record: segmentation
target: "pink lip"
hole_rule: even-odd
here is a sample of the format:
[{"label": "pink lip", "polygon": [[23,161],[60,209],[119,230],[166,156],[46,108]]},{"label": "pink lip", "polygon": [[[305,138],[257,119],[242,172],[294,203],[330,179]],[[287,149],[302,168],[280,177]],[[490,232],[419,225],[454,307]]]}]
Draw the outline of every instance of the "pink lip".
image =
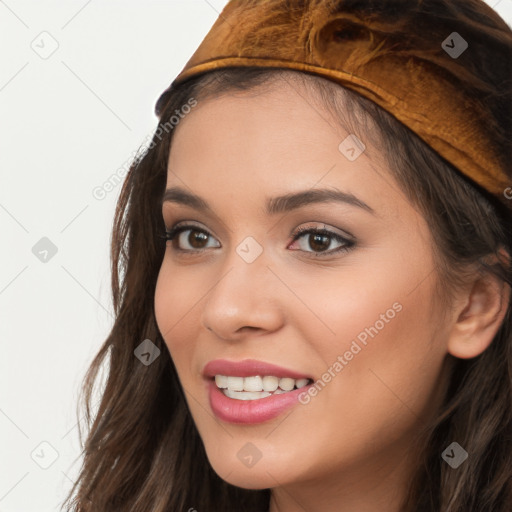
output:
[{"label": "pink lip", "polygon": [[287,409],[299,403],[298,398],[299,394],[307,390],[312,384],[303,387],[292,391],[277,395],[272,395],[268,397],[256,400],[247,401],[234,399],[228,397],[218,388],[213,380],[209,380],[207,385],[210,405],[213,412],[219,419],[227,422],[241,424],[250,424],[259,423],[270,420],[277,417]]},{"label": "pink lip", "polygon": [[227,422],[241,424],[247,424],[260,423],[277,417],[289,408],[297,404],[299,395],[308,389],[313,383],[292,391],[256,400],[246,401],[238,400],[227,397],[216,385],[214,379],[214,375],[222,375],[244,377],[260,375],[265,376],[270,375],[278,377],[287,377],[295,379],[307,378],[313,380],[310,376],[303,374],[275,365],[255,360],[245,360],[238,362],[223,360],[215,360],[208,363],[203,370],[203,375],[207,380],[207,389],[211,408],[214,414],[220,419]]},{"label": "pink lip", "polygon": [[254,376],[275,376],[280,378],[285,377],[296,379],[300,379],[305,378],[312,379],[312,377],[307,375],[272,364],[261,361],[249,359],[236,362],[222,359],[219,359],[208,362],[205,366],[202,373],[205,377],[210,378],[219,375],[245,377]]}]

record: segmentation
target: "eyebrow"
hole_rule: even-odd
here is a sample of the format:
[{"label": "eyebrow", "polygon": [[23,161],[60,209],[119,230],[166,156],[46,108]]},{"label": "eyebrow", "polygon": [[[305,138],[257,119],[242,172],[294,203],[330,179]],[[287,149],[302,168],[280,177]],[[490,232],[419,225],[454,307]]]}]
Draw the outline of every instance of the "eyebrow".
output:
[{"label": "eyebrow", "polygon": [[[302,207],[311,204],[330,202],[338,202],[361,208],[375,215],[374,210],[367,204],[352,194],[334,189],[321,188],[323,189],[312,189],[286,194],[279,196],[268,198],[266,202],[266,215],[273,215],[288,212]],[[169,202],[185,205],[200,211],[213,213],[213,209],[203,198],[180,187],[176,186],[167,189],[164,193],[161,204]]]}]

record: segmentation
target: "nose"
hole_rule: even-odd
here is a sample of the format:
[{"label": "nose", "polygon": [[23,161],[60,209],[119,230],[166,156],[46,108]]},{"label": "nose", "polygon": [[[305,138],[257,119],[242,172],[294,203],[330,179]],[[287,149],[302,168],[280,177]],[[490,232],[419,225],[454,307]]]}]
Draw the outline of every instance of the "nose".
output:
[{"label": "nose", "polygon": [[283,286],[267,266],[268,262],[264,256],[264,251],[254,262],[248,263],[234,251],[225,261],[220,272],[221,277],[211,288],[204,300],[201,315],[202,325],[220,338],[227,341],[236,341],[241,339],[249,333],[260,334],[277,331],[282,324],[284,315],[283,307],[284,301]]}]

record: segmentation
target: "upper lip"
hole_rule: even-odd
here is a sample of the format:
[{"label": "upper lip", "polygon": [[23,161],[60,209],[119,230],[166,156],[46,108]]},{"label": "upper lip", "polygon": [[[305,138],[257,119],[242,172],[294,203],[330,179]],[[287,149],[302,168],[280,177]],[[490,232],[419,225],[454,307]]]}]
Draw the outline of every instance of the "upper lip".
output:
[{"label": "upper lip", "polygon": [[238,361],[234,361],[222,359],[217,359],[209,362],[204,366],[202,374],[206,377],[211,378],[218,375],[244,377],[255,376],[267,376],[286,377],[296,379],[313,379],[309,376],[301,373],[294,370],[285,368],[277,365],[258,360],[248,359]]}]

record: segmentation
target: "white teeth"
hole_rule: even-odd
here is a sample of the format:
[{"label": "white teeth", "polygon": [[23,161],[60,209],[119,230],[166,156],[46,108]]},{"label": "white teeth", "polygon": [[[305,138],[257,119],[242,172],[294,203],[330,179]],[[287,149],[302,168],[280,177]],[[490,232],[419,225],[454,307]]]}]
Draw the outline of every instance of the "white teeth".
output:
[{"label": "white teeth", "polygon": [[226,376],[220,375],[216,375],[215,378],[216,386],[222,389],[228,387],[228,379]]},{"label": "white teeth", "polygon": [[238,377],[219,375],[215,375],[215,382],[218,388],[223,390],[225,395],[231,398],[243,400],[254,400],[267,397],[273,394],[280,394],[304,387],[309,383],[309,379],[305,378],[295,380],[295,379],[286,377],[281,379],[275,376],[258,376]]},{"label": "white teeth", "polygon": [[234,377],[228,376],[227,379],[227,388],[233,391],[243,391],[244,387],[244,378],[242,377]]},{"label": "white teeth", "polygon": [[308,379],[297,379],[295,383],[296,387],[299,389],[307,385],[309,381]]},{"label": "white teeth", "polygon": [[251,392],[258,392],[264,390],[263,385],[262,378],[259,376],[253,376],[249,377],[245,377],[244,380],[244,385],[243,387],[244,391]]},{"label": "white teeth", "polygon": [[286,391],[290,391],[294,389],[295,383],[295,379],[289,378],[281,378],[279,381],[279,386],[282,390]]},{"label": "white teeth", "polygon": [[277,377],[271,376],[266,376],[262,378],[263,386],[264,391],[274,391],[278,388],[279,384],[279,380]]},{"label": "white teeth", "polygon": [[272,394],[268,392],[253,392],[243,391],[241,392],[237,391],[233,391],[229,389],[225,389],[224,393],[227,397],[240,400],[254,400],[263,398],[267,397]]}]

